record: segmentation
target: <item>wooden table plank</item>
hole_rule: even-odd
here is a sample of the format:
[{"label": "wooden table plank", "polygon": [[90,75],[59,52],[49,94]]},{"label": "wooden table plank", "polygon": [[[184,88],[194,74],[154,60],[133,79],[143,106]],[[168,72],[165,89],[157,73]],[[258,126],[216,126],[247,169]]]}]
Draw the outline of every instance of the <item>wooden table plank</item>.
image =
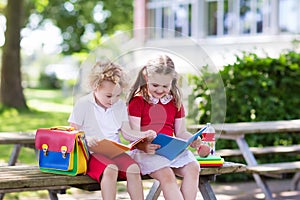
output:
[{"label": "wooden table plank", "polygon": [[34,133],[24,132],[0,132],[0,144],[22,144],[31,145],[35,144],[35,135]]},{"label": "wooden table plank", "polygon": [[[232,123],[216,124],[212,124],[218,134],[223,133],[221,134],[232,135],[239,135],[257,133],[264,133],[281,132],[285,133],[286,132],[300,132],[300,120],[278,120],[280,121],[276,121],[254,122],[244,122]],[[187,128],[193,132],[200,129],[201,128],[206,125],[191,125]]]},{"label": "wooden table plank", "polygon": [[[250,151],[255,155],[257,156],[271,154],[269,153],[284,154],[296,154],[300,153],[300,145],[290,145],[288,146],[277,146],[259,147],[250,147]],[[221,149],[216,151],[217,154],[223,157],[229,157],[242,156],[242,154],[241,150],[237,149]]]},{"label": "wooden table plank", "polygon": [[286,162],[278,163],[262,164],[255,166],[251,166],[247,167],[247,171],[253,173],[263,174],[266,173],[276,173],[280,174],[285,173],[292,173],[299,172],[300,170],[300,161],[297,161],[293,162]]},{"label": "wooden table plank", "polygon": [[[80,185],[89,184],[98,184],[96,181],[85,175],[73,176],[45,173],[40,171],[37,166],[5,166],[0,168],[0,193],[5,192],[5,190],[15,189],[30,188],[36,188],[40,187],[42,188],[62,186],[72,186],[80,184]],[[242,164],[225,162],[223,167],[206,168],[202,168],[200,175],[207,175],[232,173],[245,172],[247,168]]]}]

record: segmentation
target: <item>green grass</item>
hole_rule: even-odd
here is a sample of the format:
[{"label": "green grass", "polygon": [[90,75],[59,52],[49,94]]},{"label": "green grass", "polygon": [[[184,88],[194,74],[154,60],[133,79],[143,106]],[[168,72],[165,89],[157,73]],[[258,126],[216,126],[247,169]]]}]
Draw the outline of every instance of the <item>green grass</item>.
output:
[{"label": "green grass", "polygon": [[27,103],[30,109],[27,111],[19,111],[15,109],[0,109],[0,119],[1,123],[0,132],[25,131],[34,131],[38,128],[43,127],[49,127],[59,125],[66,125],[68,124],[67,120],[72,109],[73,103],[72,97],[63,97],[61,90],[44,90],[30,89],[26,89],[24,92],[26,97]]},{"label": "green grass", "polygon": [[[28,105],[30,109],[26,111],[19,111],[15,109],[8,108],[4,109],[0,109],[0,132],[35,132],[37,128],[47,127],[45,128],[60,125],[68,125],[67,120],[72,109],[73,105],[73,97],[64,97],[61,90],[49,90],[29,89],[25,89],[24,92]],[[20,154],[18,162],[29,164],[33,164],[37,162],[35,155],[33,150],[28,148],[23,148]],[[7,163],[9,159],[9,156],[12,150],[13,145],[0,145],[0,163]]]}]

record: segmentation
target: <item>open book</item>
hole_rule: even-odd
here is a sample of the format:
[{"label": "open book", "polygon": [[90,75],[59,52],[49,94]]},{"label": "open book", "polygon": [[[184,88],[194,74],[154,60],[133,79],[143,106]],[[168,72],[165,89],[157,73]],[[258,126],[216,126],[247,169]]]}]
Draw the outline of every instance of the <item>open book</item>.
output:
[{"label": "open book", "polygon": [[113,158],[127,151],[132,149],[135,145],[142,141],[142,140],[146,138],[144,137],[133,142],[128,145],[123,144],[109,139],[102,139],[98,141],[97,140],[97,145],[93,146],[89,148],[92,152],[97,153],[104,155],[109,158]]},{"label": "open book", "polygon": [[156,150],[156,154],[163,156],[169,159],[169,160],[173,160],[175,158],[182,152],[195,140],[199,137],[206,128],[207,127],[204,127],[187,140],[184,140],[180,138],[173,137],[163,134],[158,134],[154,140],[151,142],[154,144],[159,144],[161,147],[157,149]]}]

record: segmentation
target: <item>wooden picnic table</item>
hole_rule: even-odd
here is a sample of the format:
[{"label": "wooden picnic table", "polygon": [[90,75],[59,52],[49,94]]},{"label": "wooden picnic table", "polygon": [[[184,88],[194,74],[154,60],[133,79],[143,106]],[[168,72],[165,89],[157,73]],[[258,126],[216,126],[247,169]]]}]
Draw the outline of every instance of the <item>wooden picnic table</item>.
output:
[{"label": "wooden picnic table", "polygon": [[[246,162],[249,167],[250,171],[259,170],[263,169],[263,168],[257,169],[258,164],[254,155],[250,148],[245,139],[245,135],[249,134],[282,133],[300,133],[300,120],[284,120],[276,121],[254,122],[225,123],[223,124],[212,124],[216,131],[216,139],[226,139],[235,140]],[[297,171],[292,181],[292,184],[297,185],[300,180],[300,174],[299,170],[300,162],[296,162],[289,166],[289,162],[284,165],[278,163],[275,168],[275,164],[270,164],[269,166],[264,166],[264,169],[269,168],[268,172],[274,171],[274,176],[278,173],[284,173],[286,169],[290,172]],[[258,173],[252,173],[253,176],[258,186],[261,188],[265,195],[266,199],[273,199],[272,194],[267,184],[265,179]],[[188,127],[191,132],[198,130],[206,125],[192,125]],[[292,169],[291,166],[295,166]]]},{"label": "wooden picnic table", "polygon": [[[9,161],[8,162],[8,166],[14,166],[16,163],[18,159],[22,147],[27,147],[35,149],[35,135],[34,133],[24,132],[0,132],[0,146],[1,144],[6,145],[14,145],[13,149],[10,155]],[[4,193],[0,193],[0,199],[3,199],[4,197]]]},{"label": "wooden picnic table", "polygon": [[34,133],[24,132],[0,132],[0,144],[9,144],[14,145],[14,147],[11,153],[10,158],[8,164],[10,166],[12,166],[16,164],[18,157],[22,147],[29,147],[35,149],[35,135]]}]

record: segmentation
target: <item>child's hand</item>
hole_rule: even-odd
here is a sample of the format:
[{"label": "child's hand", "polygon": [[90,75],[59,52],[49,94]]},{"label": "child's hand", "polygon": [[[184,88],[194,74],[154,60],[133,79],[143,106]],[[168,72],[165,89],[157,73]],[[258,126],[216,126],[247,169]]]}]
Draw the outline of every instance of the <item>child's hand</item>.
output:
[{"label": "child's hand", "polygon": [[205,144],[201,144],[197,151],[199,156],[202,157],[207,157],[210,153],[210,147],[209,146]]},{"label": "child's hand", "polygon": [[160,146],[160,145],[150,143],[150,142],[145,141],[145,142],[138,143],[136,146],[136,148],[145,152],[146,153],[151,154],[155,154],[155,150],[161,147]]},{"label": "child's hand", "polygon": [[202,140],[198,137],[197,139],[193,141],[190,145],[193,149],[194,148],[198,149],[200,146],[202,142]]},{"label": "child's hand", "polygon": [[155,154],[156,149],[160,148],[160,145],[157,144],[147,143],[146,147],[144,151],[149,154]]},{"label": "child's hand", "polygon": [[90,137],[86,136],[87,145],[90,147],[96,146],[97,144],[98,139],[95,137]]},{"label": "child's hand", "polygon": [[157,135],[155,131],[151,130],[148,130],[144,132],[145,134],[146,139],[148,142],[152,142],[152,141]]}]

